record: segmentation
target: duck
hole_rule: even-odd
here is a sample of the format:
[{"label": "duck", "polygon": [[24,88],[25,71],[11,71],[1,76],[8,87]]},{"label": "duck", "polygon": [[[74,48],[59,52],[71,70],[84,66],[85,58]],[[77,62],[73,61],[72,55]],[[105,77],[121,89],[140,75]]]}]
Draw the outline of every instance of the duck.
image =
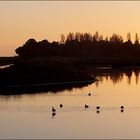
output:
[{"label": "duck", "polygon": [[53,106],[52,108],[52,112],[56,112],[56,110]]},{"label": "duck", "polygon": [[124,108],[124,106],[119,107],[123,110]]},{"label": "duck", "polygon": [[63,106],[63,104],[60,104],[60,108],[64,107]]},{"label": "duck", "polygon": [[85,104],[85,108],[89,108],[89,105]]},{"label": "duck", "polygon": [[91,93],[88,93],[88,96],[91,96]]},{"label": "duck", "polygon": [[97,106],[96,108],[97,110],[100,109],[100,106]]}]

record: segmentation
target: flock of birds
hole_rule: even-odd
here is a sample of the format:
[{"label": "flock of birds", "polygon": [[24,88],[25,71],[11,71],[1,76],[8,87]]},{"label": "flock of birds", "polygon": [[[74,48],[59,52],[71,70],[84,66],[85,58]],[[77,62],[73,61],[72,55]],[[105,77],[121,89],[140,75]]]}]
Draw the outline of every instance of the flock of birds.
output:
[{"label": "flock of birds", "polygon": [[[54,117],[56,115],[56,111],[55,107],[52,107],[52,116]],[[101,107],[100,106],[96,106],[96,112],[99,113],[100,113],[100,109]],[[123,112],[124,112],[124,106],[120,106],[120,111]],[[84,108],[85,106],[85,109],[89,108],[89,105],[85,104]],[[63,104],[58,105],[61,107],[59,108],[63,108]],[[91,93],[88,93],[88,96],[91,96]]]}]

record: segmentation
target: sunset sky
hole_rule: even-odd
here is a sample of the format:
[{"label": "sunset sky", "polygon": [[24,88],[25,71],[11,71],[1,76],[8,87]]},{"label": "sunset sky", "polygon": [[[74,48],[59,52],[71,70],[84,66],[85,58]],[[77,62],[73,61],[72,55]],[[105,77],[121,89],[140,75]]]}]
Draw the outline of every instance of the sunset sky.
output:
[{"label": "sunset sky", "polygon": [[34,38],[38,41],[40,40],[47,39],[50,41],[60,41],[60,35],[63,34],[67,35],[70,32],[87,32],[94,33],[97,31],[104,36],[111,36],[114,32],[121,35],[126,39],[127,32],[131,32],[133,40],[136,32],[140,35],[140,1],[87,1],[28,1],[0,1],[0,56],[11,56],[15,55],[15,49],[20,46],[30,38]]}]

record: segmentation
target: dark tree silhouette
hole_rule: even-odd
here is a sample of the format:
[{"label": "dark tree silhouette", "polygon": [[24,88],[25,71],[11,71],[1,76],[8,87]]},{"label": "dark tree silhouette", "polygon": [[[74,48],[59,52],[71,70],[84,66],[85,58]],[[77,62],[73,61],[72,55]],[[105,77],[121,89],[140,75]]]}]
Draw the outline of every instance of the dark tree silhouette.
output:
[{"label": "dark tree silhouette", "polygon": [[139,38],[137,32],[135,35],[135,40],[134,45],[139,46]]},{"label": "dark tree silhouette", "polygon": [[61,39],[60,42],[55,42],[57,41],[50,42],[47,40],[43,40],[38,42],[34,39],[30,39],[22,46],[16,49],[16,53],[21,57],[58,57],[56,56],[63,57],[80,58],[84,62],[86,58],[87,59],[93,63],[99,64],[102,63],[108,64],[112,64],[116,65],[122,63],[122,65],[131,64],[135,64],[133,65],[140,63],[140,55],[139,57],[140,51],[140,47],[138,34],[136,32],[135,39],[134,45],[131,41],[131,34],[127,32],[127,41],[123,42],[123,37],[114,33],[112,35],[109,39],[108,37],[103,38],[103,36],[96,31],[94,34],[86,33],[78,33],[80,32],[73,33],[69,33],[66,38],[65,38],[64,34],[61,35]]}]

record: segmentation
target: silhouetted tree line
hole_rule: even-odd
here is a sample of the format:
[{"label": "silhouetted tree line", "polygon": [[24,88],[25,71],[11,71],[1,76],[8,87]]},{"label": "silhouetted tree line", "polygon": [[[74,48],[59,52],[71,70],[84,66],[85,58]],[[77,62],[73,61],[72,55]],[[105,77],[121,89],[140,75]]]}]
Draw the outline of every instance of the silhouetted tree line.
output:
[{"label": "silhouetted tree line", "polygon": [[114,33],[111,37],[105,37],[105,38],[97,32],[94,33],[96,34],[84,33],[70,33],[65,37],[62,33],[60,42],[55,42],[57,41],[50,42],[47,40],[43,40],[38,42],[34,39],[30,39],[24,44],[20,47],[15,50],[17,54],[21,57],[43,57],[56,56],[71,57],[98,58],[96,57],[109,58],[135,58],[133,57],[138,58],[140,57],[140,47],[138,34],[136,33],[135,37],[135,41],[133,44],[131,40],[131,34],[129,33],[127,34],[127,38],[126,42],[121,35],[118,35]]}]

